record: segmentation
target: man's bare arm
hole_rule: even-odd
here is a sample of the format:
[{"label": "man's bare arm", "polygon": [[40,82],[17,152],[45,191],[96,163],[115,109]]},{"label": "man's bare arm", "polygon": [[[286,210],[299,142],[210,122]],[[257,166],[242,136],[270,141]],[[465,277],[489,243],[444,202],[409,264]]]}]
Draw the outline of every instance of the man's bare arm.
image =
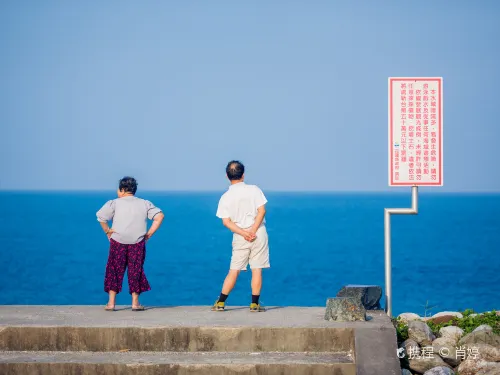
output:
[{"label": "man's bare arm", "polygon": [[257,216],[256,216],[254,225],[251,227],[250,232],[254,234],[255,234],[261,225],[264,219],[266,212],[265,205],[261,205],[257,210]]},{"label": "man's bare arm", "polygon": [[242,236],[249,242],[255,239],[255,235],[250,233],[250,232],[244,230],[239,227],[229,218],[224,218],[223,220],[222,218],[223,224],[223,225],[233,232]]}]

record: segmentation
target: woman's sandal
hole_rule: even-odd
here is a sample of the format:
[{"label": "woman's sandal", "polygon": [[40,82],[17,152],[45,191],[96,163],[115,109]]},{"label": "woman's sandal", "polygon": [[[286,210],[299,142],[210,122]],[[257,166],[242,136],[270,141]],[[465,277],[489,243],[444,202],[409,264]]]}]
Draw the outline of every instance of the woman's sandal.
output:
[{"label": "woman's sandal", "polygon": [[145,310],[144,306],[140,305],[135,307],[133,305],[132,307],[132,311],[143,311]]},{"label": "woman's sandal", "polygon": [[115,311],[115,306],[109,307],[111,306],[107,305],[105,307],[105,311]]}]

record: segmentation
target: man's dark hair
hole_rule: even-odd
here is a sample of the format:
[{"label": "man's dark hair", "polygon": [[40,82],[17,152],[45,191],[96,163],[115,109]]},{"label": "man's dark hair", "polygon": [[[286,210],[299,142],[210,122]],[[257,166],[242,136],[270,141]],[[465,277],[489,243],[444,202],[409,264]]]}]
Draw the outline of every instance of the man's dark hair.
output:
[{"label": "man's dark hair", "polygon": [[119,183],[119,190],[130,193],[135,194],[137,190],[137,182],[135,178],[126,176],[121,179]]},{"label": "man's dark hair", "polygon": [[226,168],[226,172],[227,176],[231,181],[235,180],[239,180],[242,179],[245,169],[244,165],[239,161],[233,160],[228,163]]}]

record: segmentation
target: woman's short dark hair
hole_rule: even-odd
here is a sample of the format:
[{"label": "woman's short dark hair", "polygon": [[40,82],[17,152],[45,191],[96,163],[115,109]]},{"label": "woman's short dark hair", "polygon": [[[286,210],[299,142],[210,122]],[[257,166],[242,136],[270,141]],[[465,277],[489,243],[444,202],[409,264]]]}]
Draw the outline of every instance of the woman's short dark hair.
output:
[{"label": "woman's short dark hair", "polygon": [[119,183],[119,190],[130,193],[135,194],[137,190],[137,182],[135,178],[126,176],[121,179]]},{"label": "woman's short dark hair", "polygon": [[242,179],[245,169],[244,165],[239,161],[233,160],[228,163],[226,168],[226,172],[227,176],[231,181],[235,180],[239,180]]}]

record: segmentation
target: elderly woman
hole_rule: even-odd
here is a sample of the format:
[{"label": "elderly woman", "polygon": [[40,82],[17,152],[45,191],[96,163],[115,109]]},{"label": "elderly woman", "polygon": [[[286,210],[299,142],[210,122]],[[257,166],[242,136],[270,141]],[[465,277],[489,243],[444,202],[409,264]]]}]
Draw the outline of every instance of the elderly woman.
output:
[{"label": "elderly woman", "polygon": [[[99,221],[110,242],[110,248],[104,283],[104,289],[109,295],[109,301],[105,308],[106,311],[115,311],[116,296],[121,290],[125,269],[128,268],[128,274],[129,292],[132,296],[132,311],[143,311],[144,307],[139,304],[139,294],[151,289],[143,269],[146,251],[146,243],[161,225],[164,217],[163,212],[149,201],[141,199],[135,196],[137,189],[137,181],[131,177],[125,177],[120,180],[117,193],[119,198],[107,202],[96,214]],[[147,231],[147,219],[153,220],[151,227]],[[107,224],[112,220],[112,228]]]}]

